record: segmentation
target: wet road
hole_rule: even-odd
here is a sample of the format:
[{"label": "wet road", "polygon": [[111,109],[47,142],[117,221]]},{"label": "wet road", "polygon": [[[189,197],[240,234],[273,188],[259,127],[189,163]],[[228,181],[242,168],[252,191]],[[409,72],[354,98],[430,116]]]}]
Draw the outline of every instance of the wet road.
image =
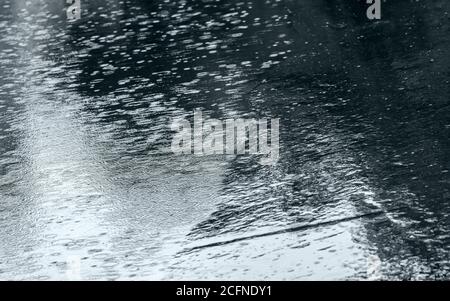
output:
[{"label": "wet road", "polygon": [[[242,1],[132,1],[98,0],[81,2],[81,20],[67,21],[65,1],[28,1],[0,0],[0,279],[69,279],[70,275],[84,279],[231,279],[235,280],[370,279],[448,279],[450,275],[450,194],[449,155],[450,3],[446,1],[390,1],[384,4],[382,21],[372,22],[365,19],[365,6],[359,1],[292,0]],[[256,156],[174,156],[170,148],[173,133],[169,126],[175,117],[191,118],[195,108],[213,118],[280,118],[280,158],[276,165],[260,165]],[[81,275],[70,274],[74,258]]]}]

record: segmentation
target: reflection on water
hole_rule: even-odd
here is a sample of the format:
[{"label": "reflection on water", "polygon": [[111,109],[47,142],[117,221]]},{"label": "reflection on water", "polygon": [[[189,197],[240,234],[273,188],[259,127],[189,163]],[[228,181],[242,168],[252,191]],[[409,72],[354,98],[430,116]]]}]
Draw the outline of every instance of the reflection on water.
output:
[{"label": "reflection on water", "polygon": [[[385,4],[380,22],[369,22],[360,1],[273,0],[261,1],[129,1],[99,0],[82,3],[81,20],[68,23],[63,1],[34,1],[2,0],[0,19],[0,241],[0,279],[66,279],[68,258],[79,258],[82,279],[447,279],[450,271],[449,255],[450,231],[449,120],[449,4],[443,0],[431,3],[400,1]],[[196,107],[212,118],[280,118],[280,159],[275,166],[261,166],[253,156],[220,157],[176,156],[170,153],[172,118],[191,118]],[[280,229],[311,224],[318,225],[294,232],[278,233]],[[375,211],[383,213],[351,219]],[[344,218],[339,224],[326,222]],[[275,231],[277,235],[258,235]],[[228,243],[242,237],[254,237]]]}]

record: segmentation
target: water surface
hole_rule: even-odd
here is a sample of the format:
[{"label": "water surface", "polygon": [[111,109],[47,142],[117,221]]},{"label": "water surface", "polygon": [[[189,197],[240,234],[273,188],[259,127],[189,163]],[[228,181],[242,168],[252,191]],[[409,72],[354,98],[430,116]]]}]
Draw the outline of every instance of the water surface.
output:
[{"label": "water surface", "polygon": [[[391,1],[383,4],[382,20],[374,22],[365,18],[365,5],[360,1],[291,0],[243,1],[178,0],[174,1],[124,1],[108,0],[82,1],[82,19],[68,22],[63,1],[37,1],[0,0],[0,279],[67,279],[70,260],[79,258],[81,279],[178,279],[201,280],[408,279],[448,279],[450,271],[449,89],[450,9],[449,1]],[[171,151],[171,121],[177,118],[191,118],[195,108],[212,118],[280,118],[280,158],[276,165],[260,165],[258,156],[175,156]],[[280,229],[300,228],[280,234]]]}]

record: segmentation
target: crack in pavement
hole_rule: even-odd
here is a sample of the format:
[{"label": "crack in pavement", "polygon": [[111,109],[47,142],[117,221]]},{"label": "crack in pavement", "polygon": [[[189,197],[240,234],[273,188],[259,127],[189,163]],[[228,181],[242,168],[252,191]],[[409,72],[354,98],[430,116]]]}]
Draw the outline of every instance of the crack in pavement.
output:
[{"label": "crack in pavement", "polygon": [[381,215],[387,213],[383,210],[376,210],[370,212],[348,217],[326,221],[314,223],[298,225],[287,228],[257,234],[216,242],[196,246],[184,249],[178,254],[189,253],[196,250],[207,248],[220,246],[251,239],[270,236],[287,233],[300,231],[323,226],[336,224],[363,218],[373,217]]}]

